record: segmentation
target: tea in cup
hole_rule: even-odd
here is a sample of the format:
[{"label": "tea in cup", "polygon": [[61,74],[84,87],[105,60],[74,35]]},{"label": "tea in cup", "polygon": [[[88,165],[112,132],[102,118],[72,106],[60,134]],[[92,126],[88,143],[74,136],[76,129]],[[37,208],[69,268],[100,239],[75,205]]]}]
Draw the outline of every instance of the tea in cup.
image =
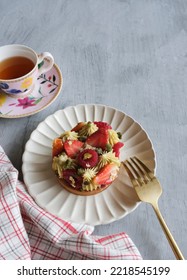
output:
[{"label": "tea in cup", "polygon": [[[48,71],[52,68],[54,63],[54,59],[52,55],[48,52],[44,52],[38,55],[34,50],[29,47],[22,45],[14,44],[12,45],[8,45],[0,47],[0,90],[2,90],[7,94],[12,96],[16,98],[24,96],[29,94],[33,90],[36,83],[37,78],[42,74]],[[43,62],[45,58],[46,63]]]}]

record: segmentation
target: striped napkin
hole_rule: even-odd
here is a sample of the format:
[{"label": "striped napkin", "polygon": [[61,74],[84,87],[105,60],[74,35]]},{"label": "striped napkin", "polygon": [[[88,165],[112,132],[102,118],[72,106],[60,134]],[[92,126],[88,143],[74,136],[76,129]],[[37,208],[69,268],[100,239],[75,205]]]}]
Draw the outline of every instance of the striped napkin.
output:
[{"label": "striped napkin", "polygon": [[18,171],[14,168],[0,145],[0,260],[60,260],[85,260],[87,259],[120,260],[124,259],[129,260],[140,260],[142,258],[138,250],[126,233],[121,233],[105,236],[98,236],[92,235],[94,227],[89,225],[74,223],[61,219],[45,211],[39,207],[28,193],[24,184],[18,180]]}]

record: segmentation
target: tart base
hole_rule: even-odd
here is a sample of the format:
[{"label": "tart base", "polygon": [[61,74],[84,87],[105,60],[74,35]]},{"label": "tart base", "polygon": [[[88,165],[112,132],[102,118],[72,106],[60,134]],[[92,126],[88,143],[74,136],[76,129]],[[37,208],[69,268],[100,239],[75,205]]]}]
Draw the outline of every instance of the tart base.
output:
[{"label": "tart base", "polygon": [[89,191],[80,191],[76,189],[75,189],[63,179],[61,179],[57,177],[57,178],[59,182],[67,191],[76,195],[84,196],[88,196],[97,194],[107,189],[110,185],[105,185],[104,187],[96,189],[97,190]]}]

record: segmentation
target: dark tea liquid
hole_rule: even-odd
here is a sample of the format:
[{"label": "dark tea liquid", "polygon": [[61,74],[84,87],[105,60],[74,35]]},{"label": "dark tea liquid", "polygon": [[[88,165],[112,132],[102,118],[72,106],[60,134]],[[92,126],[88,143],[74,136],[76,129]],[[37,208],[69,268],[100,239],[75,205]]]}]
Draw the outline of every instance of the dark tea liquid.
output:
[{"label": "dark tea liquid", "polygon": [[16,57],[11,57],[4,60],[0,62],[0,79],[2,79],[6,80],[18,78],[23,76],[30,72],[34,67],[34,62],[29,59],[25,57],[18,56]]}]

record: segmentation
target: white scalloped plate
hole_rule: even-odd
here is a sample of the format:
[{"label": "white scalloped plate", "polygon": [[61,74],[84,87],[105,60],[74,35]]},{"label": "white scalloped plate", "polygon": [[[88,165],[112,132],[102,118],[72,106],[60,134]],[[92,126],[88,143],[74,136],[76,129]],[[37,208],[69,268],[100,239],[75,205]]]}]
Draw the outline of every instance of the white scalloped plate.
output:
[{"label": "white scalloped plate", "polygon": [[148,136],[141,126],[130,117],[114,108],[102,105],[88,104],[90,105],[79,105],[70,107],[60,110],[49,116],[42,122],[38,126],[32,134],[25,147],[25,151],[23,155],[23,164],[22,168],[24,180],[29,192],[39,206],[49,212],[69,221],[93,225],[106,224],[119,219],[131,212],[139,205],[139,201],[133,189],[130,181],[122,166],[118,178],[107,190],[96,195],[88,196],[80,196],[72,194],[65,190],[58,182],[56,177],[51,169],[52,158],[51,157],[51,148],[53,139],[58,136],[64,131],[69,130],[81,121],[92,121],[94,120],[107,122],[111,124],[113,129],[122,133],[122,140],[125,144],[121,151],[121,161],[131,156],[135,155],[141,159],[151,170],[155,170],[155,154],[150,140]]}]

